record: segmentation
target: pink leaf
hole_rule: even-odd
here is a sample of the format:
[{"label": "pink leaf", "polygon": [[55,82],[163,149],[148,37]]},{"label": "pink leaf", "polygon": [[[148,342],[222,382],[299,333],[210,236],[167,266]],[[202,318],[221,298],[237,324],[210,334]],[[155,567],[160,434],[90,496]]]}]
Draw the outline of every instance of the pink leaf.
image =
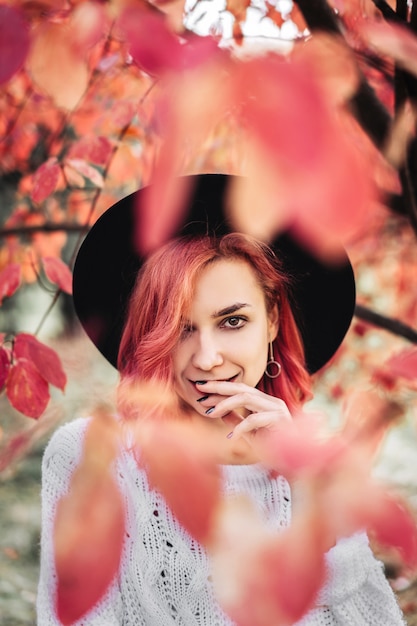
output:
[{"label": "pink leaf", "polygon": [[165,425],[163,429],[159,430],[157,435],[146,445],[141,447],[140,454],[145,466],[150,484],[162,494],[176,517],[192,536],[202,543],[207,542],[212,529],[214,513],[220,499],[220,478],[217,466],[209,461],[204,462],[204,457],[198,445],[193,447]]},{"label": "pink leaf", "polygon": [[30,43],[28,23],[19,9],[3,4],[0,8],[0,84],[7,82],[23,65],[29,50]]},{"label": "pink leaf", "polygon": [[10,363],[10,355],[8,350],[2,346],[0,348],[0,391],[2,390],[5,384],[7,377],[9,369]]},{"label": "pink leaf", "polygon": [[390,375],[395,377],[399,376],[411,380],[417,380],[417,348],[410,348],[400,352],[399,354],[395,355],[389,359],[386,365],[387,371]]},{"label": "pink leaf", "polygon": [[53,283],[57,285],[61,290],[69,294],[72,294],[72,274],[68,266],[58,257],[43,257],[42,261],[47,278]]},{"label": "pink leaf", "polygon": [[56,352],[52,349],[39,341],[31,334],[21,333],[16,336],[14,347],[14,357],[27,359],[34,365],[45,380],[63,391],[67,380],[66,375],[62,368],[61,362]]},{"label": "pink leaf", "polygon": [[56,600],[57,615],[63,625],[69,625],[80,619],[101,599],[117,573],[120,561],[125,533],[124,510],[122,498],[112,474],[111,468],[115,457],[117,441],[117,434],[111,419],[94,419],[90,423],[87,430],[82,461],[73,474],[68,494],[62,498],[58,504],[54,531],[55,559],[58,582]]},{"label": "pink leaf", "polygon": [[135,7],[129,7],[123,13],[119,21],[119,25],[129,45],[131,54],[136,63],[148,74],[157,76],[168,70],[178,68],[181,51],[181,45],[178,39],[168,27],[166,20],[162,14],[157,11]]},{"label": "pink leaf", "polygon": [[83,159],[75,159],[71,158],[66,160],[66,165],[72,168],[83,175],[86,179],[90,180],[97,188],[102,188],[104,184],[104,180],[102,175],[97,169],[90,165]]},{"label": "pink leaf", "polygon": [[46,408],[50,397],[48,383],[45,379],[39,372],[36,366],[29,360],[24,358],[20,358],[10,367],[6,383],[6,394],[12,406],[17,410],[27,416],[35,419],[39,418]]},{"label": "pink leaf", "polygon": [[0,306],[5,297],[9,297],[13,295],[19,287],[21,283],[21,268],[20,264],[15,263],[11,263],[4,269],[0,273]]},{"label": "pink leaf", "polygon": [[58,183],[61,170],[56,158],[52,157],[42,164],[34,174],[33,183],[33,187],[31,195],[33,201],[37,203],[41,203],[55,191]]},{"label": "pink leaf", "polygon": [[106,137],[93,135],[84,137],[72,144],[69,153],[69,158],[72,159],[88,161],[98,165],[105,165],[107,162],[112,152],[113,148],[112,144]]}]

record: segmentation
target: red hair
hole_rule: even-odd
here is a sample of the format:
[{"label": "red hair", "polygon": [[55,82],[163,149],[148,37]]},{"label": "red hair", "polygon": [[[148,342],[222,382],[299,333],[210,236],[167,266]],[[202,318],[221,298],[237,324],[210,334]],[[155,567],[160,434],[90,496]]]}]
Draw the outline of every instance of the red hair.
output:
[{"label": "red hair", "polygon": [[205,236],[189,239],[185,238],[172,240],[149,258],[139,272],[131,298],[126,322],[119,349],[118,364],[123,382],[149,382],[172,385],[173,379],[171,355],[183,329],[184,317],[191,305],[197,279],[203,270],[210,264],[220,259],[240,259],[246,261],[253,269],[265,296],[266,307],[268,314],[277,304],[279,315],[279,329],[274,344],[274,357],[282,366],[281,375],[273,380],[264,375],[257,386],[262,390],[284,400],[291,410],[298,407],[310,396],[310,377],[305,367],[304,350],[300,334],[295,322],[287,296],[290,278],[284,274],[274,253],[268,246],[248,236],[234,232],[218,239]]}]

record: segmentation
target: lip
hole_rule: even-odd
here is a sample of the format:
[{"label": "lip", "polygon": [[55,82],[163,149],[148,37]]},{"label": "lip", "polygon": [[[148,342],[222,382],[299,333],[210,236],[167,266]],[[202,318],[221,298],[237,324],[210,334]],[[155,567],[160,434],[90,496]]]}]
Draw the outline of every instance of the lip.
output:
[{"label": "lip", "polygon": [[[205,391],[204,386],[200,388],[197,387],[197,381],[196,381],[189,379],[189,381],[199,395],[203,396],[208,395],[214,395],[212,394],[207,394],[206,389]],[[232,377],[224,379],[203,379],[207,382],[232,382],[237,378],[238,374],[236,374],[232,376]],[[202,378],[198,378],[199,381],[203,380]]]}]

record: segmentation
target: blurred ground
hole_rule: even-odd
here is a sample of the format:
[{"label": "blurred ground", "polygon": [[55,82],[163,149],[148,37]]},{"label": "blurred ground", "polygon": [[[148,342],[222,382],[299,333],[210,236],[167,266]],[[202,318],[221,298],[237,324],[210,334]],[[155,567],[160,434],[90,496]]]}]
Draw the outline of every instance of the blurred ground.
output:
[{"label": "blurred ground", "polygon": [[[97,354],[95,350],[89,343],[76,338],[60,342],[59,350],[70,380],[64,397],[58,392],[52,401],[50,410],[45,419],[45,433],[41,428],[37,433],[33,444],[28,453],[6,470],[0,480],[0,626],[32,626],[36,624],[35,608],[38,571],[40,520],[40,473],[42,453],[50,434],[58,424],[88,412],[95,403],[106,398],[112,401],[112,391],[116,377],[115,373]],[[417,511],[417,438],[414,425],[404,422],[389,438],[384,448],[376,471],[381,477],[398,486]],[[397,579],[396,584],[403,587],[397,594],[409,626],[417,626],[417,577],[408,579]],[[36,427],[36,423],[12,412],[4,398],[0,398],[1,426],[5,433]],[[397,575],[388,564],[387,573]]]}]

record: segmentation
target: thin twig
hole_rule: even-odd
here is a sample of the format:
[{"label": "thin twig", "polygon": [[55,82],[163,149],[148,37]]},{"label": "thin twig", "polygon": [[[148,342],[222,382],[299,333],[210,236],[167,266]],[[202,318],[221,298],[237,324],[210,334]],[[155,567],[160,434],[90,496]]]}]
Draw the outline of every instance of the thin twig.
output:
[{"label": "thin twig", "polygon": [[417,331],[399,320],[385,316],[370,309],[362,305],[357,304],[355,308],[355,316],[364,321],[390,332],[395,335],[402,337],[413,343],[417,344]]}]

